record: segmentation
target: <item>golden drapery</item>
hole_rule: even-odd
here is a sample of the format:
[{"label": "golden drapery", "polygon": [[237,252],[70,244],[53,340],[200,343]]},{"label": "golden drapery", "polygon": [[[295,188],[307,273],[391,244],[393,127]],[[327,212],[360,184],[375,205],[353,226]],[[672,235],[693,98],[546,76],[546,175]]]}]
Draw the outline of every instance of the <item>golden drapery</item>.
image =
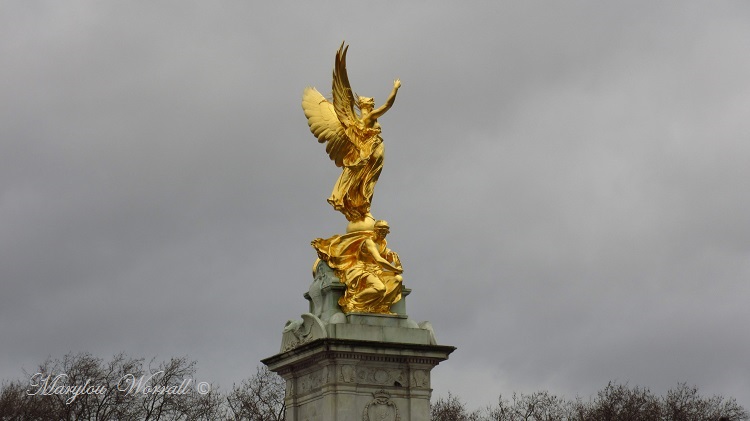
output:
[{"label": "golden drapery", "polygon": [[327,262],[341,282],[346,285],[345,294],[339,299],[339,305],[345,313],[369,313],[392,314],[389,307],[401,299],[402,277],[394,272],[384,269],[367,250],[365,243],[370,240],[374,243],[380,256],[397,268],[402,269],[399,257],[396,253],[387,248],[386,239],[378,239],[374,231],[358,231],[342,235],[335,235],[327,239],[320,238],[313,240],[312,245],[318,253],[319,258]]},{"label": "golden drapery", "polygon": [[369,214],[375,185],[383,168],[384,156],[384,146],[378,134],[371,154],[363,164],[355,166],[345,167],[333,188],[332,194],[327,201],[338,211],[342,212],[349,221],[359,221]]}]

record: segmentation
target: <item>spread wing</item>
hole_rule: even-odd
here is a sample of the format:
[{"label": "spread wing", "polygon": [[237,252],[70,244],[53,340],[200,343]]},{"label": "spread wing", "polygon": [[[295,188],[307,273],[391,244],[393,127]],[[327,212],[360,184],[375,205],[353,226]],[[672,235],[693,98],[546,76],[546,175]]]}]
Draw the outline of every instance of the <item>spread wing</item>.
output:
[{"label": "spread wing", "polygon": [[308,86],[303,93],[302,106],[311,131],[321,144],[327,142],[326,150],[331,160],[335,161],[337,167],[358,165],[364,157],[362,153],[364,149],[358,146],[347,134],[346,128],[339,119],[334,106],[321,94],[314,88]]},{"label": "spread wing", "polygon": [[346,66],[346,55],[348,48],[343,42],[336,54],[333,76],[332,90],[333,104],[336,114],[340,122],[347,128],[351,126],[358,126],[359,119],[354,110],[356,104],[348,77]]}]

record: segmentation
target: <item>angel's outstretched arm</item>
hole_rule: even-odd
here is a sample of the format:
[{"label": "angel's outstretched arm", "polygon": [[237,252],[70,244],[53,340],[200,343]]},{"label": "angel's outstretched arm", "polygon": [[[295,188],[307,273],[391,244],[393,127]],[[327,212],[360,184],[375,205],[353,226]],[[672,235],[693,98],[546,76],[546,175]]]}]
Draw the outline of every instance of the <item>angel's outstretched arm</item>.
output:
[{"label": "angel's outstretched arm", "polygon": [[397,92],[401,85],[400,79],[395,79],[393,89],[386,102],[386,103],[371,113],[372,118],[377,119],[390,109],[393,104],[394,104]]}]

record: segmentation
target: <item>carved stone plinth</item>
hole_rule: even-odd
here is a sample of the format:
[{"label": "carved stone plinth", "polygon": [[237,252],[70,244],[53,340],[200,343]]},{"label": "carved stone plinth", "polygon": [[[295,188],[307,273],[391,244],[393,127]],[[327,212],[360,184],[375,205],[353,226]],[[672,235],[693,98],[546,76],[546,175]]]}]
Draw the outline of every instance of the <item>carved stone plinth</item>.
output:
[{"label": "carved stone plinth", "polygon": [[286,421],[428,421],[431,390],[430,373],[435,366],[448,358],[454,347],[437,345],[430,322],[416,323],[406,315],[405,299],[410,290],[404,288],[402,300],[392,307],[393,315],[355,313],[343,314],[336,303],[344,288],[327,265],[322,261],[317,268],[315,280],[304,297],[310,301],[310,312],[302,315],[302,320],[287,322],[283,332],[280,353],[261,361],[286,380]]},{"label": "carved stone plinth", "polygon": [[293,349],[263,360],[268,367],[282,376],[286,381],[286,421],[351,421],[355,420],[374,421],[429,421],[430,383],[430,373],[433,367],[446,359],[455,348],[449,346],[328,338],[314,340]]}]

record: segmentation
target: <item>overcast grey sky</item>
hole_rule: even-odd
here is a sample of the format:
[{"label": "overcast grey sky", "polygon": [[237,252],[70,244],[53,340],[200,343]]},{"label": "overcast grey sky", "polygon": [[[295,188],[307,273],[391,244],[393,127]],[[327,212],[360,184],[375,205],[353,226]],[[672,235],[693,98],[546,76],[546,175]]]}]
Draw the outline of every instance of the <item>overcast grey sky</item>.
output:
[{"label": "overcast grey sky", "polygon": [[312,85],[328,93],[335,51],[344,38],[349,44],[349,76],[355,90],[382,103],[397,76],[404,83],[393,108],[381,119],[387,158],[373,201],[373,214],[390,222],[389,246],[401,255],[406,285],[414,290],[406,307],[413,320],[431,320],[439,342],[459,349],[432,372],[434,393],[444,397],[449,390],[475,407],[496,402],[497,395],[546,389],[559,395],[588,397],[612,380],[647,387],[659,395],[680,382],[698,385],[704,395],[732,396],[750,408],[750,38],[750,2],[457,2],[441,6],[436,2],[61,2],[5,1],[0,14],[0,339],[0,379],[18,378],[47,358],[85,350],[106,359],[119,352],[162,360],[185,354],[198,361],[200,379],[216,382],[226,389],[253,374],[260,359],[278,352],[283,324],[307,310],[302,294],[311,283],[312,239],[343,232],[346,220],[325,202],[339,173],[310,132],[300,106],[302,88]]}]

